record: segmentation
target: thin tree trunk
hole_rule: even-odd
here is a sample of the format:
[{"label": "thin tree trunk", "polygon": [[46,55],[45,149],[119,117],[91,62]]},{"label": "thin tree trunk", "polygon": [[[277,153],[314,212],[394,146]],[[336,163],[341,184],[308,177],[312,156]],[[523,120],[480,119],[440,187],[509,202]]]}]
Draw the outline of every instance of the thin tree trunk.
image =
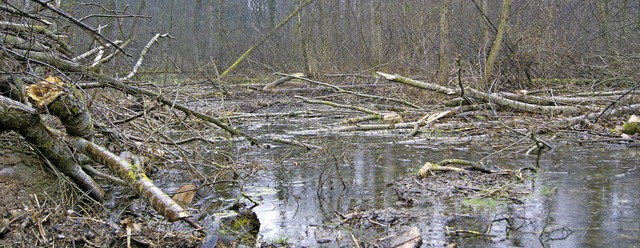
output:
[{"label": "thin tree trunk", "polygon": [[[483,40],[483,47],[484,45],[484,44],[489,42],[490,38],[490,29],[488,20],[487,19],[486,21],[484,16],[481,17]],[[488,13],[489,7],[488,0],[482,0],[482,4],[481,9],[485,17]]]},{"label": "thin tree trunk", "polygon": [[112,153],[105,148],[94,143],[78,137],[66,136],[64,138],[67,143],[93,160],[102,164],[108,167],[127,183],[127,185],[146,200],[153,208],[170,221],[177,221],[185,219],[190,215],[176,202],[159,188],[145,175],[144,171],[139,165],[124,159]]},{"label": "thin tree trunk", "polygon": [[255,49],[261,45],[273,35],[278,30],[291,20],[292,18],[296,16],[299,11],[304,7],[314,1],[312,0],[308,0],[303,3],[291,13],[275,27],[261,39],[257,43],[253,45],[244,53],[228,68],[219,76],[223,77],[227,75],[232,71],[250,55]]},{"label": "thin tree trunk", "polygon": [[491,79],[494,67],[502,46],[503,40],[508,24],[509,17],[512,1],[513,0],[503,0],[503,4],[501,13],[501,17],[496,36],[493,43],[492,47],[486,62],[484,74],[483,79],[484,87],[489,88],[489,83]]},{"label": "thin tree trunk", "polygon": [[372,19],[371,17],[372,23],[371,27],[372,33],[372,56],[375,67],[381,63],[383,59],[383,54],[382,23],[383,19],[382,4],[382,0],[375,0],[372,5]]},{"label": "thin tree trunk", "polygon": [[450,4],[450,0],[443,0],[441,8],[440,23],[440,42],[439,61],[439,65],[438,72],[436,77],[439,84],[444,85],[448,84],[449,74],[449,63],[450,59],[449,50],[449,41],[450,31],[449,20],[450,10],[449,6]]},{"label": "thin tree trunk", "polygon": [[611,38],[610,30],[609,25],[610,27],[609,20],[609,16],[607,4],[608,0],[597,0],[596,3],[597,18],[598,22],[601,27],[601,32],[603,36],[605,45],[610,52],[613,52]]}]

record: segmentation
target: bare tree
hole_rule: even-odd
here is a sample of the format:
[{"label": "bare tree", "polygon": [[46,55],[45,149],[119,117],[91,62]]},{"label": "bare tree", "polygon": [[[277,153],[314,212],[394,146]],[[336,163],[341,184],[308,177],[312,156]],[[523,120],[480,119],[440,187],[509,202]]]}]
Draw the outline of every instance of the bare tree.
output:
[{"label": "bare tree", "polygon": [[449,78],[449,66],[450,56],[449,51],[450,29],[449,25],[450,7],[450,0],[443,0],[442,2],[440,20],[440,42],[439,63],[438,72],[436,77],[438,82],[442,85],[447,85]]},{"label": "bare tree", "polygon": [[503,0],[500,22],[498,28],[496,36],[491,47],[491,50],[487,59],[484,71],[483,78],[484,88],[488,89],[492,75],[495,64],[499,54],[503,43],[503,39],[507,29],[510,12],[511,6],[511,0]]}]

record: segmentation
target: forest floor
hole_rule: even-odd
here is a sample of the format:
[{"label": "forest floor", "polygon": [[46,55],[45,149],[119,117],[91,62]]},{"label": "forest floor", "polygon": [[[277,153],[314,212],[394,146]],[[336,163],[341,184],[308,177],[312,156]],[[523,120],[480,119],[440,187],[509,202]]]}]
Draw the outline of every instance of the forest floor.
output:
[{"label": "forest floor", "polygon": [[[205,236],[187,228],[174,228],[146,206],[133,197],[125,198],[127,202],[115,209],[107,209],[105,205],[89,201],[75,190],[71,189],[71,184],[57,177],[47,168],[46,161],[39,160],[35,152],[13,133],[5,133],[0,138],[4,145],[0,154],[0,192],[4,193],[0,200],[0,211],[2,218],[0,229],[0,245],[14,247],[73,247],[77,246],[94,247],[203,247],[224,240]],[[473,169],[459,172],[428,170],[422,175],[407,175],[398,179],[393,187],[398,195],[399,205],[423,204],[426,198],[435,196],[461,200],[464,195],[480,191],[516,202],[523,193],[520,182],[536,170],[482,172]],[[262,113],[292,113],[299,110],[311,109],[318,105],[303,102],[293,95],[301,95],[342,102],[354,106],[376,107],[368,98],[361,99],[349,94],[337,94],[333,90],[303,83],[298,81],[269,92],[258,91],[265,83],[244,83],[229,89],[230,94],[223,100],[227,103],[224,108],[211,108],[219,101],[195,107],[211,114],[224,112],[226,116]],[[394,224],[397,234],[390,238],[376,240],[372,245],[387,246],[403,242],[416,243],[420,240],[412,226],[413,216],[389,209],[371,210],[343,214],[338,221],[349,225],[374,228],[378,225]],[[467,115],[462,115],[443,121],[433,127],[462,130],[464,136],[494,134],[509,132],[499,123],[511,123],[513,129],[527,129],[524,122],[540,119],[540,115],[522,114],[510,112],[500,113],[500,122],[490,126],[485,126],[468,129],[462,123],[474,123],[493,118],[491,109]],[[422,106],[435,105],[444,98],[435,94],[401,86],[382,87],[377,80],[366,87],[353,84],[342,85],[356,91],[413,101]],[[588,140],[599,142],[633,142],[638,140],[637,136],[621,136],[610,131],[620,125],[626,117],[614,117],[598,124],[580,130]],[[214,89],[203,89],[201,84],[189,90],[194,91],[194,98],[201,100],[215,98],[219,95]],[[419,119],[426,111],[401,111],[402,117],[407,120]],[[385,219],[375,219],[383,213],[387,217],[395,214],[394,223],[384,223]],[[109,181],[98,181],[105,186]],[[262,244],[277,246],[282,244]]]}]

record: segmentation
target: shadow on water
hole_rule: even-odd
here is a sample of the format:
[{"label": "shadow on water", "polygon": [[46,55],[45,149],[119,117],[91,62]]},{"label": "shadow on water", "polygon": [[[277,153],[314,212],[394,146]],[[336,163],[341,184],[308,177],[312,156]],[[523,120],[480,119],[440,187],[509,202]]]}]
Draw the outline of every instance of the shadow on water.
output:
[{"label": "shadow on water", "polygon": [[[323,146],[328,149],[308,151],[283,145],[273,145],[268,149],[247,149],[246,146],[228,148],[238,160],[259,161],[264,169],[252,180],[242,185],[245,193],[262,203],[253,209],[261,222],[259,238],[262,242],[284,241],[293,246],[332,246],[349,244],[350,240],[347,233],[325,232],[326,229],[337,229],[336,214],[349,212],[359,209],[376,209],[397,208],[410,212],[417,217],[415,222],[422,234],[423,246],[440,246],[452,243],[465,247],[511,247],[515,246],[534,247],[629,247],[640,242],[640,209],[640,175],[637,171],[640,150],[622,145],[601,145],[579,146],[571,144],[560,145],[556,150],[544,153],[537,163],[535,156],[518,155],[494,158],[489,163],[505,168],[516,168],[538,166],[539,172],[525,182],[528,194],[522,196],[523,204],[500,204],[490,207],[475,207],[456,201],[440,200],[408,207],[398,204],[398,196],[390,186],[401,176],[413,173],[425,162],[436,162],[443,159],[456,158],[475,161],[490,153],[480,141],[446,148],[435,145],[402,145],[397,143],[404,137],[391,134],[365,136],[361,133],[340,136],[322,135],[311,135],[301,138],[307,142]],[[275,133],[295,132],[286,125],[276,126],[262,125],[254,132]],[[485,231],[486,236],[463,235],[451,235],[452,231],[457,229]],[[228,189],[231,196],[237,185]]]}]

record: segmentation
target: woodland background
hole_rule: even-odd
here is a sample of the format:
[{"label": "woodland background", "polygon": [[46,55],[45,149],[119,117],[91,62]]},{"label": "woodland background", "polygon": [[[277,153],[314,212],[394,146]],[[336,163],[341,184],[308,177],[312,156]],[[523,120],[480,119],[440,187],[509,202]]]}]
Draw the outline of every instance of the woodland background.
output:
[{"label": "woodland background", "polygon": [[[428,78],[436,74],[443,57],[461,57],[466,74],[473,74],[481,71],[495,35],[501,12],[502,1],[476,0],[448,0],[448,9],[444,9],[442,1],[408,0],[393,1],[371,0],[325,0],[310,2],[286,25],[279,29],[252,53],[247,63],[242,66],[242,75],[249,76],[253,73],[276,72],[303,72],[308,75],[384,70],[423,76]],[[627,0],[606,1],[550,0],[546,1],[515,1],[512,6],[497,74],[502,75],[502,85],[520,86],[537,78],[573,78],[589,80],[617,79],[616,83],[633,80],[637,71],[637,40],[640,33],[640,3]],[[130,47],[140,50],[155,33],[168,33],[176,39],[160,43],[160,49],[153,49],[154,56],[144,64],[149,71],[200,71],[215,76],[216,70],[226,69],[246,50],[267,34],[304,1],[249,0],[245,1],[211,0],[179,1],[112,1],[64,1],[64,8],[94,27],[101,27],[101,33],[113,40],[132,40]],[[446,19],[450,28],[448,49],[441,51],[441,13],[447,11]],[[86,35],[71,36],[74,45],[81,51],[91,49],[95,42]],[[131,65],[113,63],[116,69],[126,71]],[[132,21],[123,21],[128,16],[138,16]],[[68,30],[71,34],[82,31]]]}]

